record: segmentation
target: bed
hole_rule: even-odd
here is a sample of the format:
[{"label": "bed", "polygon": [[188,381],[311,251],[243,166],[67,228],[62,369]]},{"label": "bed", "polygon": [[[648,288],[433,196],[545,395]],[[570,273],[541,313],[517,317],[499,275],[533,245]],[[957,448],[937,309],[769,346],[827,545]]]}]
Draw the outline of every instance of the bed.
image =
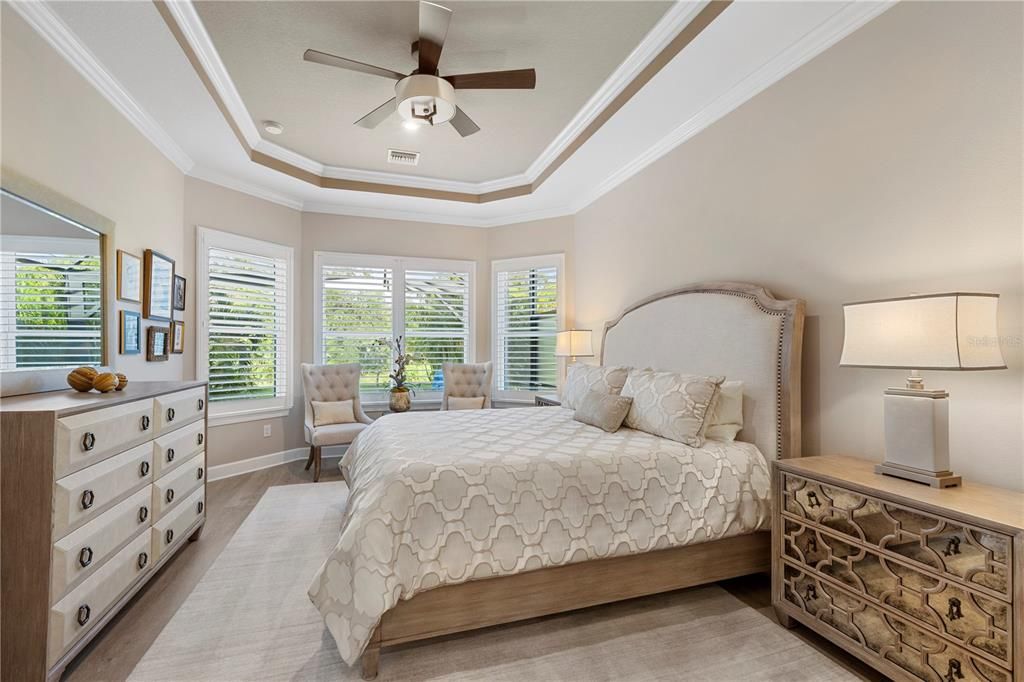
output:
[{"label": "bed", "polygon": [[699,449],[628,428],[611,434],[572,420],[572,411],[557,407],[395,415],[382,418],[364,432],[341,461],[351,492],[338,543],[308,588],[346,664],[361,660],[364,679],[376,676],[381,647],[696,585],[769,569],[770,459],[800,456],[800,372],[803,302],[777,299],[761,287],[733,282],[692,285],[640,301],[604,327],[601,364],[651,367],[744,380],[744,427],[735,442],[711,441]]}]

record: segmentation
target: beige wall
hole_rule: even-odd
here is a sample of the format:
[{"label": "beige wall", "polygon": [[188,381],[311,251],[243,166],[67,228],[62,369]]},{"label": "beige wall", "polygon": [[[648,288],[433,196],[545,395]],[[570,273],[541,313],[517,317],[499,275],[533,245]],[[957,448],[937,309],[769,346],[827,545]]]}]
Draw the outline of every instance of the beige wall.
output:
[{"label": "beige wall", "polygon": [[838,367],[842,338],[842,302],[942,290],[991,291],[1001,293],[1000,332],[1009,370],[971,373],[925,372],[927,384],[951,390],[951,457],[956,471],[976,480],[1023,489],[1021,304],[1022,298],[1022,5],[1018,3],[902,3],[727,116],[578,214],[575,221],[576,323],[596,328],[632,301],[691,281],[722,279],[762,283],[780,295],[808,300],[804,374],[804,445],[806,454],[843,453],[879,459],[882,452],[882,390],[902,383],[903,372]]}]

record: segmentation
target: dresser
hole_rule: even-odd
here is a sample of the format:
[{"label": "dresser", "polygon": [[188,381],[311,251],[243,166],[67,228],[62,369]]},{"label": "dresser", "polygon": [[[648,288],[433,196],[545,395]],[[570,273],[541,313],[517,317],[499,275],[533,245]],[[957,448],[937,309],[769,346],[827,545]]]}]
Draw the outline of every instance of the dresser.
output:
[{"label": "dresser", "polygon": [[968,482],[944,490],[874,473],[872,462],[846,457],[828,456],[777,461],[774,465],[774,492],[772,601],[781,622],[788,627],[802,623],[895,680],[1022,682],[1024,675],[1024,494]]},{"label": "dresser", "polygon": [[186,541],[198,538],[205,519],[205,454],[207,390],[204,382],[131,383],[123,391],[104,394],[62,391],[0,398],[0,506],[0,547],[2,554],[0,633],[2,652],[0,659],[3,680],[27,681],[59,678],[65,666]]}]

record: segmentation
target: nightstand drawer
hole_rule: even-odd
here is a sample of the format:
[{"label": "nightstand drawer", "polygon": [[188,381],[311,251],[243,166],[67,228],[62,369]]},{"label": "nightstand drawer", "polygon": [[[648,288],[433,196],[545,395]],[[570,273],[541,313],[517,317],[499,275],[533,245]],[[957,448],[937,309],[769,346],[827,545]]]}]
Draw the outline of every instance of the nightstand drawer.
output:
[{"label": "nightstand drawer", "polygon": [[785,512],[795,517],[824,527],[861,544],[897,555],[940,576],[949,576],[978,588],[982,592],[1010,601],[1013,593],[1010,567],[1012,542],[1010,537],[999,533],[963,525],[917,510],[912,510],[900,505],[787,473],[783,477],[782,493]]},{"label": "nightstand drawer", "polygon": [[837,581],[863,596],[867,602],[887,605],[925,625],[1000,663],[1009,664],[1013,655],[1009,645],[1013,640],[1009,604],[997,598],[982,595],[971,589],[912,567],[907,563],[850,543],[824,530],[785,518],[783,537],[785,557],[804,566],[811,573]]},{"label": "nightstand drawer", "polygon": [[962,649],[898,616],[820,578],[806,571],[786,563],[782,567],[782,598],[815,622],[825,626],[827,636],[844,641],[847,648],[859,649],[885,660],[918,678],[926,680],[949,680],[969,682],[1009,682],[1013,679],[1010,672]]}]

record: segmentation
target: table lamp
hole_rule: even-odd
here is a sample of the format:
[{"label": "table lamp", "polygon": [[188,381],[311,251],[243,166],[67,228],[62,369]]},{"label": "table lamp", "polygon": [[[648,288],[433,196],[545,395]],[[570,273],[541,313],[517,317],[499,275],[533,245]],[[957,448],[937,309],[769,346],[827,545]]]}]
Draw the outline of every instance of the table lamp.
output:
[{"label": "table lamp", "polygon": [[594,355],[592,347],[592,330],[582,330],[573,329],[557,332],[555,357],[569,357],[570,361],[574,361],[576,357],[591,357]]},{"label": "table lamp", "polygon": [[948,392],[943,389],[926,389],[919,370],[985,370],[1006,368],[998,342],[997,315],[998,294],[968,293],[944,293],[844,304],[845,334],[840,366],[910,370],[905,388],[889,388],[884,392],[885,462],[874,467],[876,472],[942,488],[959,485],[962,479],[949,471]]}]

